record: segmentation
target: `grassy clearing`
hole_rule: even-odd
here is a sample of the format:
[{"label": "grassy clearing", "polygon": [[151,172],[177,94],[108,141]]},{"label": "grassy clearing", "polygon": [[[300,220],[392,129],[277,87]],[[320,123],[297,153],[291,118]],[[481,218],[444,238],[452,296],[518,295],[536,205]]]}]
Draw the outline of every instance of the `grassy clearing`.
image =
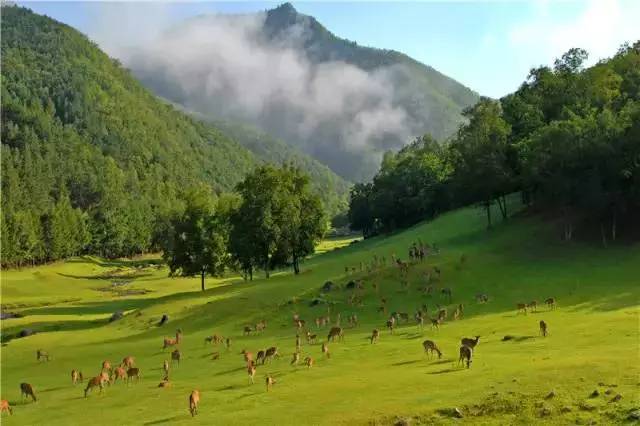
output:
[{"label": "grassy clearing", "polygon": [[[640,246],[602,247],[558,242],[551,227],[523,214],[486,232],[482,211],[466,208],[392,236],[350,244],[345,240],[328,242],[323,253],[308,260],[297,278],[286,272],[245,284],[236,277],[208,281],[209,290],[200,293],[198,279],[167,278],[167,270],[148,260],[133,262],[84,258],[38,268],[2,272],[2,305],[26,316],[2,322],[3,339],[26,327],[45,332],[26,338],[12,340],[2,348],[2,396],[14,405],[14,416],[2,418],[4,424],[80,424],[90,417],[93,424],[390,424],[404,418],[415,424],[445,424],[455,422],[450,410],[458,406],[468,422],[476,424],[529,424],[624,423],[629,411],[640,406],[639,352]],[[437,244],[442,252],[410,268],[410,290],[400,289],[397,268],[388,267],[369,276],[359,272],[354,276],[364,279],[366,292],[363,307],[350,307],[346,302],[351,292],[337,289],[326,296],[345,321],[348,314],[358,313],[360,326],[346,329],[345,343],[330,343],[331,359],[321,358],[320,344],[302,346],[303,358],[309,354],[317,360],[312,370],[288,365],[296,340],[290,317],[296,312],[309,322],[326,312],[326,305],[308,306],[326,279],[343,284],[353,277],[344,277],[344,267],[370,260],[373,254],[406,258],[407,245],[418,238]],[[440,285],[453,288],[453,303],[465,303],[465,318],[445,323],[438,332],[427,327],[422,333],[413,323],[401,325],[392,337],[384,329],[384,316],[376,312],[380,297],[387,298],[390,311],[412,312],[425,302],[432,309],[447,302],[438,295],[428,296],[419,291],[424,274],[435,266],[443,271]],[[83,399],[83,386],[71,386],[69,374],[72,368],[82,369],[86,377],[97,375],[103,359],[117,362],[127,355],[135,356],[144,376],[139,384],[128,386],[119,383]],[[183,362],[171,372],[172,388],[160,390],[161,366],[168,353],[161,350],[162,336],[171,336],[177,327],[184,330]],[[283,356],[258,370],[256,384],[250,386],[240,352],[244,347],[252,352],[276,345]],[[460,337],[481,335],[471,370],[456,365]],[[516,314],[515,303],[556,297],[559,309],[539,308],[538,313]],[[426,337],[436,341],[445,354],[441,360],[427,360],[420,344]],[[202,391],[200,414],[193,420],[187,410],[187,396],[194,387]],[[232,337],[232,348],[204,346],[204,337],[216,333]],[[242,326],[265,318],[269,326],[262,335],[242,336]],[[19,383],[24,381],[33,384],[39,399],[34,403],[20,401]],[[149,290],[144,294],[124,294],[96,289],[110,287],[114,281],[131,290]],[[51,352],[52,362],[37,363],[34,354],[39,347]],[[272,392],[265,392],[264,377],[269,373],[278,380]],[[382,329],[379,343],[370,345],[367,339],[374,327]],[[549,337],[538,337],[538,320],[549,323]],[[127,313],[124,319],[110,324],[106,321],[116,309]],[[477,292],[490,295],[490,303],[479,305],[472,298]],[[169,323],[163,327],[155,326],[163,313],[169,314]],[[311,327],[312,332],[326,338],[326,331]],[[462,253],[469,259],[463,267],[458,266]],[[211,352],[220,352],[220,360],[211,360]],[[622,395],[620,402],[608,402],[618,393]],[[379,295],[374,294],[372,281],[379,285]],[[588,398],[596,388],[601,395]],[[517,337],[504,343],[504,335]],[[553,390],[555,397],[544,399]]]}]

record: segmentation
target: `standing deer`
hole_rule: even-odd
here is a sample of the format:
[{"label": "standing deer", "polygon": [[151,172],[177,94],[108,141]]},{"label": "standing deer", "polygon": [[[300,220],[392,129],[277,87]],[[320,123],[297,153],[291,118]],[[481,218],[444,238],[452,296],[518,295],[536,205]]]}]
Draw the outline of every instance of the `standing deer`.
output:
[{"label": "standing deer", "polygon": [[556,308],[556,302],[554,298],[552,297],[549,298],[545,300],[545,304],[552,310]]},{"label": "standing deer", "polygon": [[263,364],[268,360],[270,360],[274,358],[278,358],[279,356],[278,352],[277,347],[269,347],[265,352],[265,354],[263,360]]},{"label": "standing deer", "polygon": [[181,356],[181,352],[177,349],[175,349],[171,354],[171,362],[176,361],[178,365],[180,364]]},{"label": "standing deer", "polygon": [[131,379],[135,377],[137,383],[139,381],[140,377],[140,373],[139,368],[134,368],[136,367],[132,368],[129,368],[127,371],[127,383],[128,385],[131,380]]},{"label": "standing deer", "polygon": [[300,359],[300,353],[298,352],[294,352],[292,360],[290,364],[291,365],[297,365]]},{"label": "standing deer", "polygon": [[527,304],[523,303],[518,303],[517,306],[517,314],[521,312],[523,312],[526,316],[527,312]]},{"label": "standing deer", "polygon": [[267,393],[270,390],[276,382],[275,380],[272,376],[268,375],[267,374],[265,381]]},{"label": "standing deer", "polygon": [[249,361],[247,365],[247,371],[251,384],[255,383],[254,382],[254,378],[257,370],[255,363],[253,361]]},{"label": "standing deer", "polygon": [[101,394],[102,392],[104,387],[104,383],[103,379],[102,375],[91,378],[88,382],[87,386],[84,391],[84,397],[87,398],[88,394],[88,392],[94,388],[95,387],[99,387],[100,391]]},{"label": "standing deer", "polygon": [[544,337],[548,336],[547,335],[547,325],[545,321],[541,320],[539,323],[540,334]]},{"label": "standing deer", "polygon": [[536,312],[537,310],[537,302],[538,301],[534,300],[527,304],[527,306],[532,312]]},{"label": "standing deer", "polygon": [[163,363],[163,369],[165,377],[168,377],[169,375],[170,365],[168,360],[164,360]]},{"label": "standing deer", "polygon": [[198,407],[200,399],[200,394],[198,390],[193,390],[190,395],[189,398],[189,411],[192,416],[192,417],[196,415],[198,410]]},{"label": "standing deer", "polygon": [[390,317],[386,322],[386,326],[390,333],[391,334],[393,334],[395,323],[395,317]]},{"label": "standing deer", "polygon": [[374,329],[370,338],[370,343],[372,344],[376,343],[379,338],[379,331],[378,329]]},{"label": "standing deer", "polygon": [[332,327],[328,335],[327,340],[330,341],[334,341],[337,336],[339,340],[344,340],[343,328],[339,327]]},{"label": "standing deer", "polygon": [[328,358],[330,358],[329,348],[328,347],[327,343],[322,342],[322,347],[321,349],[323,354]]},{"label": "standing deer", "polygon": [[130,368],[134,366],[135,362],[134,358],[132,356],[128,356],[124,358],[121,364],[122,367]]},{"label": "standing deer", "polygon": [[304,361],[306,366],[309,368],[311,368],[313,366],[314,362],[313,358],[309,356],[307,356]]},{"label": "standing deer", "polygon": [[473,349],[475,348],[479,341],[480,336],[475,336],[475,339],[469,338],[463,338],[461,339],[461,343],[463,346],[467,346]]},{"label": "standing deer", "polygon": [[46,361],[46,362],[50,361],[50,357],[48,353],[47,352],[42,350],[43,349],[38,349],[37,352],[37,360],[40,361]]},{"label": "standing deer", "polygon": [[83,377],[82,372],[81,372],[77,370],[73,369],[71,373],[72,384],[75,385],[79,382],[81,382],[83,381]]},{"label": "standing deer", "polygon": [[124,382],[126,379],[126,370],[122,367],[116,367],[112,372],[111,378],[111,382],[114,383],[119,379],[120,379]]},{"label": "standing deer", "polygon": [[458,365],[465,362],[466,361],[467,368],[470,368],[470,363],[471,365],[472,359],[473,349],[465,345],[462,345],[459,350],[460,354]]}]

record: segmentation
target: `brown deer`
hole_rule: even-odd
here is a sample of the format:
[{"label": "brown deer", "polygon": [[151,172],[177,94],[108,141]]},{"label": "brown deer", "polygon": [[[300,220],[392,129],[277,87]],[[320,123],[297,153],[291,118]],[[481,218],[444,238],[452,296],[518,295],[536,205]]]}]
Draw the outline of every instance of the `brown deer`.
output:
[{"label": "brown deer", "polygon": [[120,379],[124,382],[126,379],[126,371],[124,367],[117,367],[113,370],[111,378],[111,382],[114,383],[119,379]]},{"label": "brown deer", "polygon": [[517,306],[517,314],[521,312],[523,312],[526,316],[527,312],[527,304],[523,303],[518,303]]},{"label": "brown deer", "polygon": [[448,314],[447,312],[447,308],[445,307],[443,307],[438,309],[437,318],[441,324],[443,322],[446,320]]},{"label": "brown deer", "polygon": [[322,352],[327,358],[331,358],[330,357],[329,349],[327,344],[323,342],[322,345]]},{"label": "brown deer", "polygon": [[470,368],[470,363],[471,365],[472,359],[473,349],[465,345],[464,345],[459,348],[460,355],[458,365],[461,363],[464,365],[465,360],[466,362],[467,368]]},{"label": "brown deer", "polygon": [[99,387],[100,391],[101,394],[102,392],[104,387],[104,383],[102,375],[91,378],[88,382],[88,384],[84,391],[84,397],[87,398],[88,394],[89,391],[96,387]]},{"label": "brown deer", "polygon": [[267,393],[270,390],[276,382],[274,378],[272,376],[268,375],[267,375],[265,380]]},{"label": "brown deer", "polygon": [[250,361],[247,365],[247,371],[251,384],[253,384],[254,383],[254,379],[256,372],[257,369],[255,363],[252,361]]},{"label": "brown deer", "polygon": [[370,343],[372,344],[376,343],[379,338],[379,334],[380,334],[378,329],[374,329],[370,338]]},{"label": "brown deer", "polygon": [[48,353],[47,352],[42,350],[43,349],[38,349],[37,352],[37,360],[39,361],[43,361],[47,362],[50,361],[50,357]]},{"label": "brown deer", "polygon": [[556,308],[556,303],[555,298],[551,297],[545,300],[545,304],[552,310]]},{"label": "brown deer", "polygon": [[171,362],[176,361],[178,364],[179,365],[181,358],[181,352],[177,349],[175,349],[171,354]]},{"label": "brown deer", "polygon": [[244,336],[249,335],[251,334],[253,330],[251,326],[244,326],[243,333]]},{"label": "brown deer", "polygon": [[316,319],[315,317],[315,323],[317,328],[320,328],[322,323],[322,321],[321,317],[317,317]]},{"label": "brown deer", "polygon": [[548,336],[547,335],[547,325],[545,321],[543,320],[542,319],[539,323],[540,334],[544,337]]},{"label": "brown deer", "polygon": [[200,394],[198,390],[193,390],[190,395],[189,398],[189,410],[192,417],[196,415],[198,410],[198,407],[200,399]]},{"label": "brown deer", "polygon": [[171,386],[171,384],[169,380],[168,376],[165,376],[161,382],[158,385],[159,388],[167,388]]},{"label": "brown deer", "polygon": [[24,396],[30,396],[35,403],[36,399],[36,398],[32,385],[27,383],[21,383],[20,385],[21,393],[21,397],[24,398]]},{"label": "brown deer", "polygon": [[256,363],[260,362],[263,366],[265,362],[265,351],[263,350],[259,350],[256,357]]},{"label": "brown deer", "polygon": [[439,325],[440,325],[442,321],[438,318],[429,318],[429,321],[430,319],[432,329],[434,328],[439,330]]},{"label": "brown deer", "polygon": [[534,300],[527,304],[527,308],[529,308],[532,312],[536,312],[537,310],[537,302],[538,301]]},{"label": "brown deer", "polygon": [[180,330],[177,330],[176,333],[175,339],[165,337],[163,341],[163,350],[169,347],[177,345],[180,343],[182,334]]},{"label": "brown deer", "polygon": [[269,347],[265,352],[263,363],[264,363],[268,360],[270,360],[274,358],[278,358],[279,357],[279,353],[278,352],[277,347]]},{"label": "brown deer", "polygon": [[300,353],[298,352],[294,352],[292,360],[290,365],[297,365],[300,359]]},{"label": "brown deer", "polygon": [[266,321],[264,319],[255,324],[255,328],[256,332],[260,332],[266,329],[267,325]]},{"label": "brown deer", "polygon": [[343,328],[339,327],[332,327],[328,335],[327,340],[330,341],[334,341],[337,336],[339,340],[344,340]]},{"label": "brown deer", "polygon": [[83,377],[82,372],[77,370],[73,369],[71,373],[72,384],[75,385],[79,382],[81,382],[83,381]]},{"label": "brown deer", "polygon": [[139,381],[140,377],[140,373],[139,368],[132,367],[134,368],[129,368],[127,371],[127,385],[131,380],[131,379],[135,377],[137,383]]},{"label": "brown deer", "polygon": [[309,368],[311,368],[313,366],[314,362],[313,358],[309,356],[307,356],[304,361],[306,366]]},{"label": "brown deer", "polygon": [[165,377],[168,377],[169,375],[170,365],[168,360],[164,360],[163,363],[163,369]]},{"label": "brown deer", "polygon": [[246,351],[246,349],[242,349],[241,353],[244,357],[244,361],[248,363],[249,362],[253,360],[253,353]]},{"label": "brown deer", "polygon": [[104,362],[103,360],[101,371],[108,371],[109,373],[112,371],[112,367],[110,361],[106,360]]},{"label": "brown deer", "polygon": [[128,356],[124,358],[121,364],[121,368],[122,367],[130,368],[134,366],[135,362],[135,361],[134,357],[130,356]]},{"label": "brown deer", "polygon": [[391,334],[393,334],[395,325],[395,319],[396,318],[392,317],[386,321],[386,326],[390,333]]},{"label": "brown deer", "polygon": [[463,338],[461,339],[461,343],[463,346],[467,346],[473,349],[475,348],[479,341],[480,336],[475,336],[475,339],[469,338]]},{"label": "brown deer", "polygon": [[12,415],[12,409],[8,401],[3,399],[4,400],[0,400],[0,413],[4,412],[5,411],[9,413],[9,415]]},{"label": "brown deer", "polygon": [[433,352],[436,352],[439,360],[442,356],[442,353],[435,343],[433,341],[429,340],[425,340],[423,343],[423,347],[425,351],[425,354],[429,355],[430,357],[433,356]]},{"label": "brown deer", "polygon": [[307,331],[306,337],[307,341],[308,344],[312,344],[316,343],[317,339],[317,335],[315,334],[311,334],[311,333]]}]

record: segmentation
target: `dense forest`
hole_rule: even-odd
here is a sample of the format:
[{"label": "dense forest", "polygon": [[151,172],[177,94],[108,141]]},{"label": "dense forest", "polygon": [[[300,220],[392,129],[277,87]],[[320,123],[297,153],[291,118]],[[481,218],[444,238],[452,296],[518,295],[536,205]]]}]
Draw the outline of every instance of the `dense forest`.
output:
[{"label": "dense forest", "polygon": [[[83,253],[97,254],[108,257],[127,256],[159,249],[172,219],[185,209],[184,193],[204,185],[214,194],[231,191],[243,177],[261,163],[251,152],[215,127],[198,121],[159,100],[135,80],[126,69],[98,49],[96,45],[72,28],[20,7],[2,6],[2,265],[22,265],[49,261]],[[345,186],[343,182],[329,181],[320,185],[328,203],[335,207],[333,184]]]},{"label": "dense forest", "polygon": [[371,183],[355,185],[351,192],[349,216],[352,228],[360,230],[367,236],[409,226],[460,205],[477,204],[486,210],[488,227],[492,225],[491,206],[497,204],[503,218],[508,218],[506,195],[520,190],[524,202],[560,219],[563,239],[571,240],[576,229],[598,235],[604,245],[621,235],[637,231],[640,204],[640,42],[622,47],[613,57],[588,68],[583,67],[588,52],[573,48],[555,62],[554,67],[536,67],[517,91],[499,100],[483,99],[463,113],[468,121],[459,128],[457,134],[441,145],[427,135],[418,139],[397,153],[387,153],[379,171]]}]

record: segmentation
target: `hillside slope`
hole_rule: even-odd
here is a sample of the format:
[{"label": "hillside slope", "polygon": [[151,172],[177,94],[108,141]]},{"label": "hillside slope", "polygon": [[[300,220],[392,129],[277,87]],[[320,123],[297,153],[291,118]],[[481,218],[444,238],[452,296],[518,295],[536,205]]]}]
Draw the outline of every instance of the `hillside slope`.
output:
[{"label": "hillside slope", "polygon": [[286,3],[274,9],[252,15],[222,15],[200,16],[177,25],[154,42],[131,51],[124,60],[144,84],[160,95],[213,118],[246,121],[308,153],[348,180],[355,181],[370,179],[377,169],[383,152],[390,149],[397,150],[414,137],[428,133],[441,140],[451,135],[462,121],[461,111],[478,100],[477,94],[449,77],[396,51],[363,47],[332,34],[313,17],[298,13],[291,4]]},{"label": "hillside slope", "polygon": [[[521,214],[487,232],[482,211],[470,208],[452,212],[387,238],[377,237],[309,259],[298,277],[285,273],[246,284],[231,276],[202,294],[196,279],[167,279],[165,270],[145,261],[105,262],[92,257],[23,271],[4,272],[2,293],[5,308],[21,312],[26,317],[3,321],[3,336],[27,327],[46,332],[11,341],[2,350],[2,396],[14,404],[14,416],[3,418],[3,424],[65,424],[82,422],[87,412],[100,413],[94,424],[328,424],[397,424],[398,419],[415,424],[461,424],[452,411],[459,408],[465,424],[622,424],[639,403],[637,352],[640,290],[636,284],[640,266],[640,246],[602,248],[557,240],[549,223]],[[81,369],[87,377],[98,373],[102,360],[118,361],[132,354],[144,377],[136,384],[115,383],[99,396],[96,391],[83,399],[83,386],[72,386],[67,375],[72,368]],[[457,304],[464,303],[464,314],[460,320],[449,319],[437,329],[400,322],[392,335],[384,327],[386,316],[378,311],[381,297],[387,299],[387,310],[412,313],[425,303],[432,317],[438,305],[448,307],[450,316]],[[389,265],[392,252],[403,258],[409,245],[419,239],[437,245],[441,252],[409,267],[408,288],[401,287],[398,268]],[[177,327],[184,331],[181,364],[171,366],[171,388],[159,389],[162,361],[170,356],[161,350],[162,337],[171,335]],[[318,335],[317,343],[302,342],[302,356],[316,359],[313,368],[290,365],[297,331],[290,321],[295,312],[307,321],[309,333]],[[329,343],[331,358],[323,357],[319,344],[326,339],[328,328],[317,329],[313,319],[326,315],[329,305],[333,325],[341,313],[345,341]],[[276,345],[282,356],[258,367],[254,385],[250,384],[240,350],[254,352]],[[352,291],[337,288],[322,296],[319,288],[329,279],[341,287],[353,278],[363,280],[361,306],[348,304]],[[457,364],[460,338],[481,336],[469,370]],[[200,413],[192,419],[187,410],[187,398],[192,389],[201,390]],[[20,402],[19,382],[33,383],[39,402]],[[387,265],[370,273],[358,271],[360,262],[370,263],[374,255],[387,257]],[[424,339],[434,340],[443,352],[442,358],[425,356],[421,343]],[[442,273],[431,294],[424,293],[425,276],[437,266]],[[130,294],[117,294],[122,290],[96,291],[126,275]],[[231,347],[205,345],[204,337],[215,334],[231,337]],[[265,319],[266,331],[243,336],[243,326]],[[517,313],[516,303],[539,301],[537,312]],[[39,347],[53,354],[50,363],[37,363],[34,354]],[[106,323],[115,309],[131,313],[118,323]],[[277,384],[267,393],[264,384],[266,374],[275,377]],[[547,338],[537,334],[540,319],[549,325]],[[554,311],[541,303],[547,296],[557,299]],[[345,319],[357,313],[360,325],[351,328]],[[474,296],[480,292],[489,295],[488,303],[476,303]],[[440,296],[440,288],[452,288],[452,301]],[[375,327],[382,333],[374,345],[368,339]],[[155,326],[162,314],[169,314],[169,325]],[[344,276],[344,266],[356,266],[356,273]],[[311,306],[315,297],[330,303]]]}]

